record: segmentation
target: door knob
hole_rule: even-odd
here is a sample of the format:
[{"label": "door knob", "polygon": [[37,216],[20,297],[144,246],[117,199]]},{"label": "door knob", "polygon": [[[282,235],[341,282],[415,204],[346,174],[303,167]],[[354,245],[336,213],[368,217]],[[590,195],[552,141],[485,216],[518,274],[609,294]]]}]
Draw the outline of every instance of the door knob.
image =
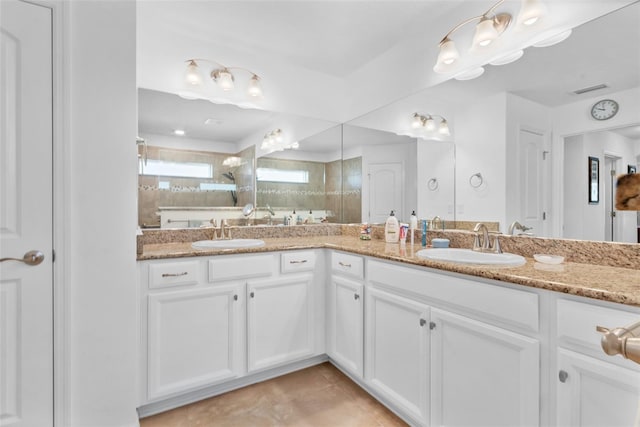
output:
[{"label": "door knob", "polygon": [[23,258],[0,258],[0,262],[11,261],[17,261],[22,262],[28,265],[33,266],[40,264],[44,260],[45,256],[41,251],[35,250],[31,250],[24,254]]}]

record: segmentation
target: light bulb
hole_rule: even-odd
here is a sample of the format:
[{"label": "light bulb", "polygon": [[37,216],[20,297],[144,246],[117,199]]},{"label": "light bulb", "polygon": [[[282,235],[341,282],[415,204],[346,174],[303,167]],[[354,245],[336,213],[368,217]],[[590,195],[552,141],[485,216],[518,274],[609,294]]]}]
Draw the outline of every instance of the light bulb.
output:
[{"label": "light bulb", "polygon": [[440,50],[437,61],[438,64],[450,65],[457,61],[459,57],[459,53],[455,46],[455,43],[451,40],[447,38],[443,42],[440,46]]},{"label": "light bulb", "polygon": [[411,127],[414,129],[417,129],[423,126],[422,118],[418,113],[414,113],[413,119],[411,123]]},{"label": "light bulb", "polygon": [[518,16],[518,23],[519,23],[525,26],[530,26],[534,24],[541,18],[546,14],[546,8],[544,4],[539,0],[523,0],[519,15]]},{"label": "light bulb", "polygon": [[195,86],[200,86],[202,83],[202,76],[199,69],[197,64],[194,60],[190,60],[185,73],[185,80],[187,84]]},{"label": "light bulb", "polygon": [[493,19],[489,19],[485,17],[483,17],[476,27],[476,31],[474,36],[472,45],[474,48],[479,47],[485,47],[489,45],[498,37],[498,33],[494,25]]},{"label": "light bulb", "polygon": [[435,130],[435,123],[434,119],[430,116],[428,116],[425,121],[424,124],[424,128],[425,126],[426,130],[431,131]]},{"label": "light bulb", "polygon": [[299,142],[295,141],[296,142],[293,142],[290,146],[291,149],[297,150],[299,147]]},{"label": "light bulb", "polygon": [[439,132],[440,134],[449,136],[450,134],[450,130],[447,123],[446,119],[443,119],[439,126]]},{"label": "light bulb", "polygon": [[260,84],[260,80],[258,76],[254,74],[249,81],[248,90],[249,97],[250,96],[255,98],[259,97],[262,97],[263,94],[262,89]]},{"label": "light bulb", "polygon": [[211,75],[212,77],[223,91],[230,91],[234,89],[234,77],[228,69],[224,68],[219,70],[214,70]]}]

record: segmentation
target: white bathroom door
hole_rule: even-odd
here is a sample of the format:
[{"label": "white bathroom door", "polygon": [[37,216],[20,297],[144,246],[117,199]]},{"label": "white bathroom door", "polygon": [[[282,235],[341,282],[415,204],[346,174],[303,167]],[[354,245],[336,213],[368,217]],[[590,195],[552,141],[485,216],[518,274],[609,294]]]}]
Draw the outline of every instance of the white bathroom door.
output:
[{"label": "white bathroom door", "polygon": [[384,223],[389,215],[391,210],[395,210],[395,214],[399,221],[404,220],[403,203],[402,163],[383,163],[375,164],[371,163],[369,167],[369,223]]},{"label": "white bathroom door", "polygon": [[524,225],[532,228],[531,232],[536,235],[545,235],[544,223],[546,215],[544,206],[545,196],[545,181],[547,178],[545,170],[547,159],[547,154],[544,150],[544,135],[526,130],[521,129],[519,133],[520,165],[520,217],[514,218]]},{"label": "white bathroom door", "polygon": [[[52,196],[52,12],[49,8],[15,0],[0,0],[0,259],[0,334],[0,426],[24,427],[29,426],[49,426],[53,424],[53,334]],[[35,266],[23,261],[38,261],[42,257],[28,254],[32,251],[42,251],[44,259]]]}]

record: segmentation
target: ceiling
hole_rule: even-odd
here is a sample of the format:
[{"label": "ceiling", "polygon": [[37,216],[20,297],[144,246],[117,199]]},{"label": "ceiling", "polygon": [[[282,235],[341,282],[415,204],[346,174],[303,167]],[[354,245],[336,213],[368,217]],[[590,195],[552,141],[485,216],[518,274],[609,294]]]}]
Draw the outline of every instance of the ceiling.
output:
[{"label": "ceiling", "polygon": [[[462,86],[455,83],[433,86],[448,78],[432,72],[438,42],[447,31],[464,18],[481,13],[494,3],[481,0],[314,1],[310,0],[286,1],[169,1],[148,0],[138,2],[138,87],[150,89],[140,99],[140,123],[153,133],[165,133],[178,126],[186,126],[193,119],[192,128],[200,128],[189,136],[220,141],[237,141],[270,128],[280,116],[269,111],[322,119],[328,125],[348,120],[432,85],[437,96],[473,97],[490,92],[509,91],[549,106],[564,104],[572,97],[568,92],[593,83],[611,83],[627,70],[618,85],[639,85],[640,52],[637,48],[640,37],[638,6],[631,13],[611,15],[605,25],[607,37],[597,37],[601,30],[577,31],[566,41],[550,48],[529,48],[521,61],[502,67],[488,67],[485,75]],[[207,58],[232,66],[248,68],[262,77],[266,100],[257,107],[266,111],[247,110],[228,105],[217,105],[204,100],[188,101],[152,91],[179,93],[183,85],[184,61],[190,58]],[[547,2],[549,9],[555,8],[556,27],[578,24],[631,2],[620,0],[556,0]],[[563,59],[585,71],[576,75],[562,72]],[[601,55],[589,62],[577,54],[579,50],[597,51]],[[517,10],[520,1],[508,0],[503,7]],[[203,117],[216,119],[212,125],[203,125]],[[626,41],[634,42],[635,50],[629,50]],[[439,86],[448,93],[438,95]]]}]

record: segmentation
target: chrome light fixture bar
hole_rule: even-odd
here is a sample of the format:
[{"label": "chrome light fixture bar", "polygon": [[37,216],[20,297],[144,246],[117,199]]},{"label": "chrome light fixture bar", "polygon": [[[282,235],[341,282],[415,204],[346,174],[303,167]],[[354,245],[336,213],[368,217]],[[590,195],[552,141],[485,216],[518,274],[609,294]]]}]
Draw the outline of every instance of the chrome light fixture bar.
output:
[{"label": "chrome light fixture bar", "polygon": [[227,67],[215,61],[204,59],[194,59],[187,60],[187,67],[185,73],[185,82],[191,86],[202,86],[203,80],[199,64],[204,62],[213,64],[217,67],[210,71],[210,78],[217,84],[219,88],[226,92],[234,90],[235,86],[235,78],[231,70],[239,70],[249,73],[251,76],[248,83],[247,94],[252,98],[261,98],[263,94],[259,76],[255,73],[245,68],[239,67]]},{"label": "chrome light fixture bar", "polygon": [[[440,73],[451,71],[451,66],[459,60],[460,54],[452,37],[459,29],[472,22],[477,22],[470,50],[472,52],[479,52],[488,47],[506,31],[514,20],[509,13],[496,13],[496,9],[506,0],[500,0],[484,13],[470,18],[453,27],[442,39],[439,44],[439,53],[434,71]],[[523,0],[521,9],[517,20],[519,24],[526,26],[532,25],[536,22],[546,13],[546,9],[540,0]],[[498,61],[501,65],[517,60],[521,55],[514,54],[510,57],[506,56]]]},{"label": "chrome light fixture bar", "polygon": [[451,135],[450,129],[447,121],[444,117],[439,115],[433,114],[422,115],[416,112],[413,115],[411,123],[411,128],[417,130],[424,130],[428,132],[436,132],[441,135],[447,136]]}]

